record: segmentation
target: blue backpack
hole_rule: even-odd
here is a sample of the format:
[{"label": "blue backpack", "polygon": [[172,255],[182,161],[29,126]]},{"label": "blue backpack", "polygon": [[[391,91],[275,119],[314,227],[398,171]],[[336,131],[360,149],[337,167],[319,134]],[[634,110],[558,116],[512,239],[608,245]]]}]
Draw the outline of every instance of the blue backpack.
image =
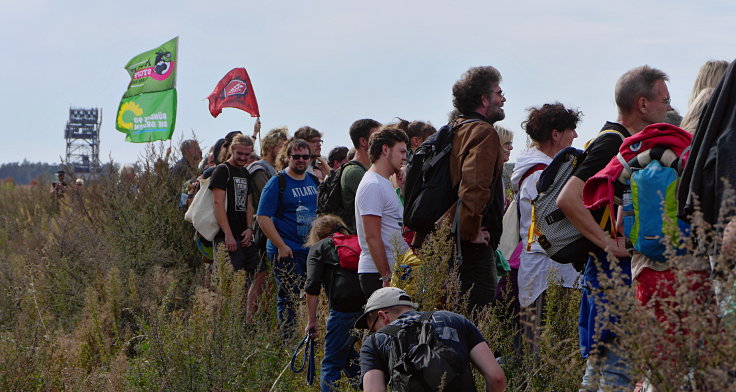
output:
[{"label": "blue backpack", "polygon": [[624,167],[623,178],[629,176],[628,185],[623,196],[623,215],[624,233],[636,251],[655,261],[665,262],[668,246],[677,255],[686,254],[684,239],[688,237],[690,232],[690,225],[678,218],[677,188],[682,170],[682,161],[670,150],[659,147],[644,152],[626,163],[619,153],[618,158]]}]

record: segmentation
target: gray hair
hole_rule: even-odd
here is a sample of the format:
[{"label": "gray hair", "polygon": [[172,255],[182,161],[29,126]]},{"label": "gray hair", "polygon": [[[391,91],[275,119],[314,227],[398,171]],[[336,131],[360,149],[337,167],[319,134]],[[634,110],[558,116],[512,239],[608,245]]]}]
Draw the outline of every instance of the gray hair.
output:
[{"label": "gray hair", "polygon": [[667,81],[669,80],[668,76],[662,71],[647,65],[644,65],[633,69],[623,74],[617,81],[615,91],[615,100],[621,114],[628,114],[632,112],[636,105],[636,101],[641,97],[652,99],[654,98],[654,85],[658,80]]},{"label": "gray hair", "polygon": [[674,109],[666,112],[665,118],[664,118],[663,122],[666,123],[680,127],[678,126],[680,126],[683,119],[683,117],[677,112],[678,111]]},{"label": "gray hair", "polygon": [[195,140],[193,139],[188,139],[183,141],[180,145],[180,150],[183,155],[188,149],[189,149],[193,147],[199,143]]}]

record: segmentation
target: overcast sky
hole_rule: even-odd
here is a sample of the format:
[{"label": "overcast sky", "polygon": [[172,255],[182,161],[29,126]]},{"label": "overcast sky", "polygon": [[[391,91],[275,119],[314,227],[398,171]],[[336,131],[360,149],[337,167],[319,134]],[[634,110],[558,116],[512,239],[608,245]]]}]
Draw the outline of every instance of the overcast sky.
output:
[{"label": "overcast sky", "polygon": [[136,162],[146,145],[127,143],[114,126],[117,105],[130,80],[123,66],[136,55],[179,35],[178,106],[174,143],[195,133],[204,148],[233,128],[251,131],[254,121],[247,113],[227,108],[217,119],[211,117],[204,99],[227,71],[240,65],[248,69],[259,103],[264,131],[285,124],[292,132],[302,125],[311,125],[324,133],[323,155],[335,145],[351,146],[347,131],[353,120],[368,117],[387,123],[397,116],[410,120],[429,120],[439,129],[451,108],[451,86],[469,66],[492,65],[502,72],[506,119],[500,123],[515,132],[515,157],[527,141],[520,127],[528,107],[554,101],[583,110],[584,116],[574,145],[581,146],[599,130],[604,121],[616,119],[613,90],[616,79],[626,70],[645,63],[668,72],[672,104],[683,115],[697,70],[706,60],[736,58],[736,3],[732,0],[690,1],[487,1],[277,1],[157,1],[153,2],[16,0],[0,0],[0,81],[0,131],[4,137],[0,162],[22,161],[59,162],[65,151],[64,131],[69,107],[102,107],[101,161]]}]

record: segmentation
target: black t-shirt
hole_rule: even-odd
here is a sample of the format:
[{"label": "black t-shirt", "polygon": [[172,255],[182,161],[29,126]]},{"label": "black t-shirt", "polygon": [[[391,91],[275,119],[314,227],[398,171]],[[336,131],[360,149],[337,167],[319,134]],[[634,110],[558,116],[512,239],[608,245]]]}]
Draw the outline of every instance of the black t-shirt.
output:
[{"label": "black t-shirt", "polygon": [[[470,352],[476,345],[486,341],[481,333],[471,321],[461,315],[446,311],[435,311],[432,316],[431,321],[436,335],[442,343],[455,350],[461,361],[469,363],[465,371],[461,374],[447,386],[446,391],[476,391],[470,365]],[[390,353],[393,344],[390,336],[384,333],[377,332],[365,339],[360,352],[361,366],[361,382],[368,371],[375,369],[381,370],[384,375],[384,383],[388,383],[390,377],[389,364]],[[409,311],[399,316],[391,325],[403,325],[409,322],[417,322],[421,314],[417,311]]]},{"label": "black t-shirt", "polygon": [[[623,140],[620,136],[614,133],[607,133],[599,136],[591,142],[587,149],[587,154],[585,159],[576,169],[573,175],[584,181],[586,181],[600,171],[609,163],[611,159],[617,155],[622,144]],[[618,123],[607,122],[600,131],[614,130],[620,132],[624,138],[631,136],[627,129]]]},{"label": "black t-shirt", "polygon": [[[247,198],[252,192],[252,188],[249,174],[247,169],[230,165],[227,161],[217,166],[212,174],[209,186],[210,189],[221,189],[226,190],[227,204],[226,212],[229,225],[233,235],[236,241],[241,241],[243,232],[248,227],[247,222]],[[215,238],[217,240],[225,239],[222,229]]]}]

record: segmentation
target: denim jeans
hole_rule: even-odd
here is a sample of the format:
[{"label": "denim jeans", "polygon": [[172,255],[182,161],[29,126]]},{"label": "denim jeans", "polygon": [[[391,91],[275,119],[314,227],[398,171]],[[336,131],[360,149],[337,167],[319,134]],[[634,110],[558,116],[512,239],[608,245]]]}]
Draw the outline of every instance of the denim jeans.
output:
[{"label": "denim jeans", "polygon": [[294,329],[296,321],[296,310],[295,302],[300,296],[300,292],[304,285],[306,277],[306,262],[307,254],[294,252],[294,258],[279,259],[277,254],[268,254],[273,264],[273,271],[277,286],[277,312],[279,328],[281,332],[284,343],[288,343],[294,337]]},{"label": "denim jeans", "polygon": [[625,357],[620,356],[620,349],[617,347],[615,339],[606,345],[598,345],[598,353],[587,356],[586,369],[579,392],[615,391],[632,391],[635,387],[635,382],[632,380],[630,372],[630,365]]},{"label": "denim jeans", "polygon": [[358,352],[354,349],[355,337],[350,334],[354,324],[361,315],[361,312],[345,313],[330,309],[326,327],[324,351],[324,356],[321,367],[320,382],[321,391],[337,391],[337,387],[331,384],[337,383],[341,376],[341,371],[344,371],[347,377],[356,382],[360,372],[359,357]]},{"label": "denim jeans", "polygon": [[[611,342],[615,337],[615,333],[606,327],[606,323],[618,323],[618,316],[610,316],[606,321],[600,315],[604,314],[609,302],[605,292],[595,293],[595,290],[600,288],[599,273],[604,274],[609,277],[613,277],[613,269],[607,260],[607,255],[606,251],[599,251],[596,256],[601,262],[600,272],[593,258],[589,259],[583,275],[582,286],[582,294],[578,324],[579,340],[582,355],[585,359],[591,352],[598,342]],[[631,286],[631,264],[630,257],[618,259],[622,274],[619,278],[621,287]]]}]

